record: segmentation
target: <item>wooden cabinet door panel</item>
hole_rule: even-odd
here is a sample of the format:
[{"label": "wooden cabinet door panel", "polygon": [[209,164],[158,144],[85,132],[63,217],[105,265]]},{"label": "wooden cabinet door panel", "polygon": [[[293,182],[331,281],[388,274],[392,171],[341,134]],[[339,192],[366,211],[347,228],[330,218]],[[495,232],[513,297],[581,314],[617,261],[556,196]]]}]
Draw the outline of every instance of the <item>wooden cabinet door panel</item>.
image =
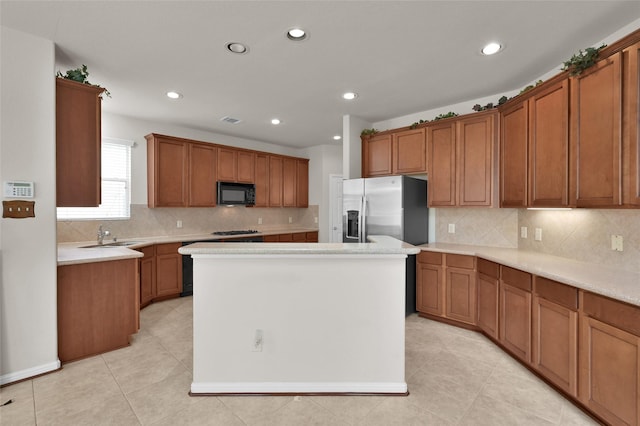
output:
[{"label": "wooden cabinet door panel", "polygon": [[640,425],[640,338],[634,335],[608,325],[593,318],[582,315],[580,326],[580,380],[579,399],[591,410],[613,425]]},{"label": "wooden cabinet door panel", "polygon": [[573,396],[577,396],[577,341],[578,325],[577,312],[542,298],[533,296],[533,304],[532,321],[533,327],[532,358],[533,366],[545,376],[566,392]]},{"label": "wooden cabinet door panel", "polygon": [[152,301],[156,294],[156,271],[155,246],[150,246],[139,249],[145,255],[140,261],[140,307],[143,307],[147,305]]},{"label": "wooden cabinet door panel", "polygon": [[426,173],[427,168],[426,145],[426,137],[424,128],[409,130],[393,134],[393,148],[392,152],[393,164],[392,170],[393,174]]},{"label": "wooden cabinet door panel", "polygon": [[477,325],[487,334],[497,340],[499,335],[498,328],[498,311],[499,289],[499,283],[498,279],[482,274],[478,274],[477,283]]},{"label": "wooden cabinet door panel", "polygon": [[455,122],[440,124],[427,127],[427,138],[429,167],[428,165],[429,177],[428,202],[429,206],[455,206],[456,202],[456,187],[455,183],[456,177]]},{"label": "wooden cabinet door panel", "polygon": [[104,89],[56,77],[56,206],[61,207],[97,207],[101,202],[101,99],[99,95]]},{"label": "wooden cabinet door panel", "polygon": [[623,51],[623,63],[624,67],[623,78],[623,101],[624,105],[623,110],[624,117],[622,130],[623,138],[623,205],[640,206],[640,136],[639,132],[640,114],[640,42]]},{"label": "wooden cabinet door panel", "polygon": [[525,101],[501,112],[501,140],[500,165],[501,169],[500,178],[500,207],[527,207],[528,135],[528,101]]},{"label": "wooden cabinet door panel", "polygon": [[283,157],[269,156],[269,160],[268,164],[269,168],[269,201],[268,203],[269,207],[282,207],[283,203]]},{"label": "wooden cabinet door panel", "polygon": [[367,138],[363,138],[363,177],[382,176],[392,174],[392,134],[376,135]]},{"label": "wooden cabinet door panel", "polygon": [[149,207],[186,207],[188,203],[187,183],[188,175],[188,148],[187,144],[183,142],[160,138],[155,138],[155,145],[155,154],[154,177],[153,182],[155,194],[155,205]]},{"label": "wooden cabinet door panel", "polygon": [[238,151],[237,154],[237,182],[246,183],[255,183],[255,160],[256,154],[252,152]]},{"label": "wooden cabinet door panel", "polygon": [[417,263],[417,303],[416,310],[420,312],[440,316],[444,316],[444,291],[443,284],[443,267],[421,263]]},{"label": "wooden cabinet door panel", "polygon": [[209,146],[194,144],[189,144],[189,206],[204,207],[214,207],[216,204],[216,149],[214,146]]},{"label": "wooden cabinet door panel", "polygon": [[282,171],[283,175],[282,186],[282,205],[285,207],[296,207],[296,195],[297,189],[296,184],[297,168],[296,159],[290,158],[283,158],[282,163]]},{"label": "wooden cabinet door panel", "polygon": [[255,162],[255,184],[256,190],[255,207],[267,207],[269,204],[269,161],[267,155],[257,154]]},{"label": "wooden cabinet door panel", "polygon": [[512,286],[500,281],[500,330],[499,341],[514,354],[526,362],[531,362],[531,293]]},{"label": "wooden cabinet door panel", "polygon": [[457,136],[456,147],[458,160],[457,191],[457,206],[491,206],[493,190],[493,172],[492,161],[495,138],[494,133],[494,127],[495,113],[483,116],[462,119],[457,122]]},{"label": "wooden cabinet door panel", "polygon": [[621,204],[621,169],[622,85],[621,52],[601,61],[594,66],[571,80],[571,182],[572,204],[578,207],[617,206]]},{"label": "wooden cabinet door panel", "polygon": [[234,182],[237,180],[237,151],[233,149],[227,148],[219,148],[217,155],[217,181]]},{"label": "wooden cabinet door panel", "polygon": [[181,243],[172,243],[168,244],[156,245],[156,297],[178,295],[182,290],[182,256],[176,251],[181,247]]},{"label": "wooden cabinet door panel", "polygon": [[445,290],[446,307],[445,317],[471,324],[476,324],[476,293],[475,272],[467,270],[447,267]]},{"label": "wooden cabinet door panel", "polygon": [[569,125],[568,121],[569,101],[569,85],[568,80],[563,80],[531,98],[529,102],[529,170],[528,205],[534,207],[563,207],[568,206],[568,181]]},{"label": "wooden cabinet door panel", "polygon": [[304,208],[308,207],[309,185],[309,161],[302,159],[298,159],[296,163],[297,165],[297,193],[296,195],[297,207]]}]

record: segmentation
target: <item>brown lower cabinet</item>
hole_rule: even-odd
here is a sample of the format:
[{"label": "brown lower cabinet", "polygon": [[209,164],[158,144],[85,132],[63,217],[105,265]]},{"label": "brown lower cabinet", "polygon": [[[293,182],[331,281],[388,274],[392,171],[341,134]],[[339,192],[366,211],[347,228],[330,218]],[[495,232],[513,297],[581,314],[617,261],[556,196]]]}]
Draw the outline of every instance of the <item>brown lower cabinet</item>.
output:
[{"label": "brown lower cabinet", "polygon": [[438,316],[469,324],[476,324],[476,284],[475,257],[452,254],[443,254],[423,251],[417,255],[417,279],[416,310],[422,314]]},{"label": "brown lower cabinet", "polygon": [[640,425],[640,308],[601,296],[581,291],[581,298],[579,358],[579,399],[585,406],[612,425]]},{"label": "brown lower cabinet", "polygon": [[477,326],[496,341],[499,336],[498,322],[499,308],[499,277],[500,265],[483,259],[477,259],[477,266],[478,273],[477,280]]},{"label": "brown lower cabinet", "polygon": [[501,344],[519,358],[528,363],[531,361],[531,302],[532,276],[528,273],[501,265],[500,293],[499,334],[499,340]]},{"label": "brown lower cabinet", "polygon": [[299,243],[304,242],[318,242],[318,231],[312,231],[308,232],[289,233],[281,234],[267,235],[263,236],[263,242],[295,242]]},{"label": "brown lower cabinet", "polygon": [[[417,309],[421,316],[481,331],[514,357],[604,424],[640,426],[640,307],[578,289],[572,286],[483,259],[437,252],[423,251],[417,255]],[[458,271],[470,270],[472,264],[469,259],[474,259],[477,272],[476,289]],[[476,293],[476,308],[466,308],[466,299],[461,295]],[[475,309],[477,319],[475,325],[469,322],[461,312],[471,312]]]},{"label": "brown lower cabinet", "polygon": [[138,282],[138,259],[133,259],[120,260],[59,266],[57,274],[58,357],[63,362],[68,362],[127,346],[131,335],[137,332],[139,323]]},{"label": "brown lower cabinet", "polygon": [[137,249],[145,255],[140,260],[140,306],[144,307],[154,301],[162,300],[179,296],[182,291],[182,256],[177,252],[183,243],[168,243],[166,244],[159,244]]},{"label": "brown lower cabinet", "polygon": [[532,363],[534,368],[567,393],[575,397],[577,396],[577,364],[578,304],[578,289],[541,277],[535,276],[532,304]]}]

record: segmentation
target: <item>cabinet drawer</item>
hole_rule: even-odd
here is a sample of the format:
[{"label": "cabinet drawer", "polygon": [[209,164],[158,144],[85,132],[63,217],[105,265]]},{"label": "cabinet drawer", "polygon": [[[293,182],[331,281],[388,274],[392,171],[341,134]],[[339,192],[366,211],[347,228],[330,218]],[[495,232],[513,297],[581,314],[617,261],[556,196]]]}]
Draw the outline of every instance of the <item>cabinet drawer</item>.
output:
[{"label": "cabinet drawer", "polygon": [[292,234],[288,233],[290,234],[280,234],[279,237],[278,241],[281,242],[291,242],[293,241],[293,237]]},{"label": "cabinet drawer", "polygon": [[306,235],[306,241],[309,242],[318,242],[318,232],[314,232],[307,232]]},{"label": "cabinet drawer", "polygon": [[552,280],[537,276],[536,276],[534,281],[535,287],[535,293],[540,297],[565,307],[574,311],[577,311],[578,307],[578,289]]},{"label": "cabinet drawer", "polygon": [[478,259],[477,264],[477,269],[478,273],[480,273],[492,278],[497,279],[499,278],[499,264],[483,259]]},{"label": "cabinet drawer", "polygon": [[602,296],[587,292],[583,292],[582,303],[582,309],[584,313],[603,322],[631,333],[640,337],[640,308]]},{"label": "cabinet drawer", "polygon": [[263,236],[263,242],[278,242],[280,241],[278,235],[265,235],[267,236]]},{"label": "cabinet drawer", "polygon": [[475,256],[458,255],[452,254],[446,254],[446,267],[454,267],[466,269],[475,269]]},{"label": "cabinet drawer", "polygon": [[515,269],[501,265],[501,273],[502,281],[514,287],[530,292],[532,289],[532,278],[531,274]]},{"label": "cabinet drawer", "polygon": [[423,263],[437,265],[442,265],[442,253],[426,251],[422,251],[418,254],[417,259],[419,263]]},{"label": "cabinet drawer", "polygon": [[306,233],[295,233],[293,234],[292,235],[292,240],[295,242],[305,242],[306,240]]},{"label": "cabinet drawer", "polygon": [[171,254],[178,254],[178,250],[181,246],[183,244],[179,243],[170,243],[166,244],[159,244],[155,247],[157,256],[158,255]]}]

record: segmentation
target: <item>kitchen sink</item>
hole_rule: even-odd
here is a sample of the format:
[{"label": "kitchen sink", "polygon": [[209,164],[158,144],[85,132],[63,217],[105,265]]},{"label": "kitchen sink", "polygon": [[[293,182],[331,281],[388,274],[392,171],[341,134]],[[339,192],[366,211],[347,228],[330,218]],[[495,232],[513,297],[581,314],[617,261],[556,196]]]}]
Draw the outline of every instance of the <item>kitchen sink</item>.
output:
[{"label": "kitchen sink", "polygon": [[138,241],[116,241],[118,242],[105,243],[101,245],[99,244],[78,247],[81,248],[99,248],[120,247],[124,247],[133,245],[141,243]]}]

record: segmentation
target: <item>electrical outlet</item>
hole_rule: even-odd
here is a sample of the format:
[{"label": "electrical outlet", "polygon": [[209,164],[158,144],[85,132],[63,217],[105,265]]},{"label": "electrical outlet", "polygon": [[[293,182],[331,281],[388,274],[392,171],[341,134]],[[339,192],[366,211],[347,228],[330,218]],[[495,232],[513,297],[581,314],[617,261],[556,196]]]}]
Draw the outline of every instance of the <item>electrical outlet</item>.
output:
[{"label": "electrical outlet", "polygon": [[177,220],[176,225],[177,228],[181,228],[183,227],[183,223],[182,220]]},{"label": "electrical outlet", "polygon": [[448,224],[448,233],[454,234],[455,232],[455,224]]},{"label": "electrical outlet", "polygon": [[318,221],[318,217],[314,217],[314,221],[317,225]]},{"label": "electrical outlet", "polygon": [[528,236],[528,228],[524,226],[523,225],[520,229],[520,237],[524,239],[526,239]]},{"label": "electrical outlet", "polygon": [[263,222],[262,223],[262,219],[260,216],[258,219],[258,223],[260,226]]},{"label": "electrical outlet", "polygon": [[290,223],[291,225],[292,221],[292,217],[289,217],[288,219],[288,223]]},{"label": "electrical outlet", "polygon": [[611,249],[615,251],[619,251],[622,252],[623,250],[623,236],[621,235],[611,235]]},{"label": "electrical outlet", "polygon": [[260,329],[256,329],[255,331],[253,343],[252,348],[252,352],[261,352],[263,347],[263,331]]},{"label": "electrical outlet", "polygon": [[534,237],[535,241],[542,241],[542,228],[535,228],[535,235]]}]

